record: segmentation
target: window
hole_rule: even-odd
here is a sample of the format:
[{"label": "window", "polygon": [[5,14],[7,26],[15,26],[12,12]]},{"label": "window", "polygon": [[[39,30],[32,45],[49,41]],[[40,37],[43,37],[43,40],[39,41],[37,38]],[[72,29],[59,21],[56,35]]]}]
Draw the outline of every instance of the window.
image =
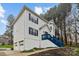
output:
[{"label": "window", "polygon": [[52,30],[52,26],[50,26],[50,30]]},{"label": "window", "polygon": [[29,21],[31,18],[31,14],[29,12]]},{"label": "window", "polygon": [[38,24],[38,18],[33,18],[35,17],[31,16],[30,12],[29,14],[29,20],[33,22],[34,23]]},{"label": "window", "polygon": [[29,29],[29,34],[34,34],[32,33],[33,31],[33,30],[30,26]]},{"label": "window", "polygon": [[19,42],[20,46],[22,46],[24,44],[24,40],[20,41]]},{"label": "window", "polygon": [[15,46],[17,46],[17,42],[15,42]]},{"label": "window", "polygon": [[52,24],[51,22],[50,24]]},{"label": "window", "polygon": [[38,36],[38,30],[34,29],[30,27],[29,28],[29,34],[36,36]]},{"label": "window", "polygon": [[38,30],[35,30],[35,36],[38,36]]},{"label": "window", "polygon": [[36,23],[38,24],[38,19],[37,17]]},{"label": "window", "polygon": [[38,36],[38,30],[34,29],[33,30],[33,35]]}]

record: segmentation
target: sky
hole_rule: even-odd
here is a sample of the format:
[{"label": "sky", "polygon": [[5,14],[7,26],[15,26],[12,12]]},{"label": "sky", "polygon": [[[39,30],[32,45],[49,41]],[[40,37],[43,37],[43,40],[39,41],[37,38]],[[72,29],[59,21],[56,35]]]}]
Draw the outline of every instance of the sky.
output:
[{"label": "sky", "polygon": [[25,3],[27,4],[23,3],[4,3],[0,4],[0,35],[4,34],[6,30],[6,25],[8,24],[7,19],[7,17],[11,14],[15,16],[15,17],[19,14],[23,7],[25,5],[33,11],[40,15],[42,12],[42,14],[46,12],[47,12],[47,10],[51,9],[49,8],[56,6],[54,5],[58,5],[59,4],[51,3]]}]

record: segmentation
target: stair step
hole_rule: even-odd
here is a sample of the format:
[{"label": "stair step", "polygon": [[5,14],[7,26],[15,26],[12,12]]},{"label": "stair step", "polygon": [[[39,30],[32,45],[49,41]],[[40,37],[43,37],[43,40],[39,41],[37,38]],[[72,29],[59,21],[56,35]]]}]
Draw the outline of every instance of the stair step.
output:
[{"label": "stair step", "polygon": [[64,45],[64,43],[58,38],[54,36],[53,37],[49,34],[43,34],[42,37],[43,41],[44,40],[48,39],[49,40],[53,43],[60,47],[63,47]]}]

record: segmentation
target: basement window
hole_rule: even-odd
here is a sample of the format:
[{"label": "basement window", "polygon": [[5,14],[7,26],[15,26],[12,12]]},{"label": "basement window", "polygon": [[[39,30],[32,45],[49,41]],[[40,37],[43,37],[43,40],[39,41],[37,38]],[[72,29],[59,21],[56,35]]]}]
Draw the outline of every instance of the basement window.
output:
[{"label": "basement window", "polygon": [[15,46],[17,46],[17,42],[15,42]]},{"label": "basement window", "polygon": [[23,46],[24,44],[24,40],[20,41],[19,42],[20,46]]}]

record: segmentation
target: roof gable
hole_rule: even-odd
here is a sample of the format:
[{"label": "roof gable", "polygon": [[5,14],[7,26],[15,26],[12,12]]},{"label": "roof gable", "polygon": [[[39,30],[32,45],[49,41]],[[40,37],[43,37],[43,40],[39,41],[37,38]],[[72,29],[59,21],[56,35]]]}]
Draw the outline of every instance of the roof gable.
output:
[{"label": "roof gable", "polygon": [[42,18],[37,14],[28,8],[29,7],[24,6],[20,13],[16,18],[12,24],[12,26],[16,23],[19,18],[23,13],[26,9],[27,10],[29,11],[38,17],[42,20],[46,22],[48,22],[48,21]]},{"label": "roof gable", "polygon": [[47,27],[51,33],[51,30],[48,25],[49,24],[46,24],[44,25],[43,26],[39,28],[39,30],[44,29],[42,28]]}]

